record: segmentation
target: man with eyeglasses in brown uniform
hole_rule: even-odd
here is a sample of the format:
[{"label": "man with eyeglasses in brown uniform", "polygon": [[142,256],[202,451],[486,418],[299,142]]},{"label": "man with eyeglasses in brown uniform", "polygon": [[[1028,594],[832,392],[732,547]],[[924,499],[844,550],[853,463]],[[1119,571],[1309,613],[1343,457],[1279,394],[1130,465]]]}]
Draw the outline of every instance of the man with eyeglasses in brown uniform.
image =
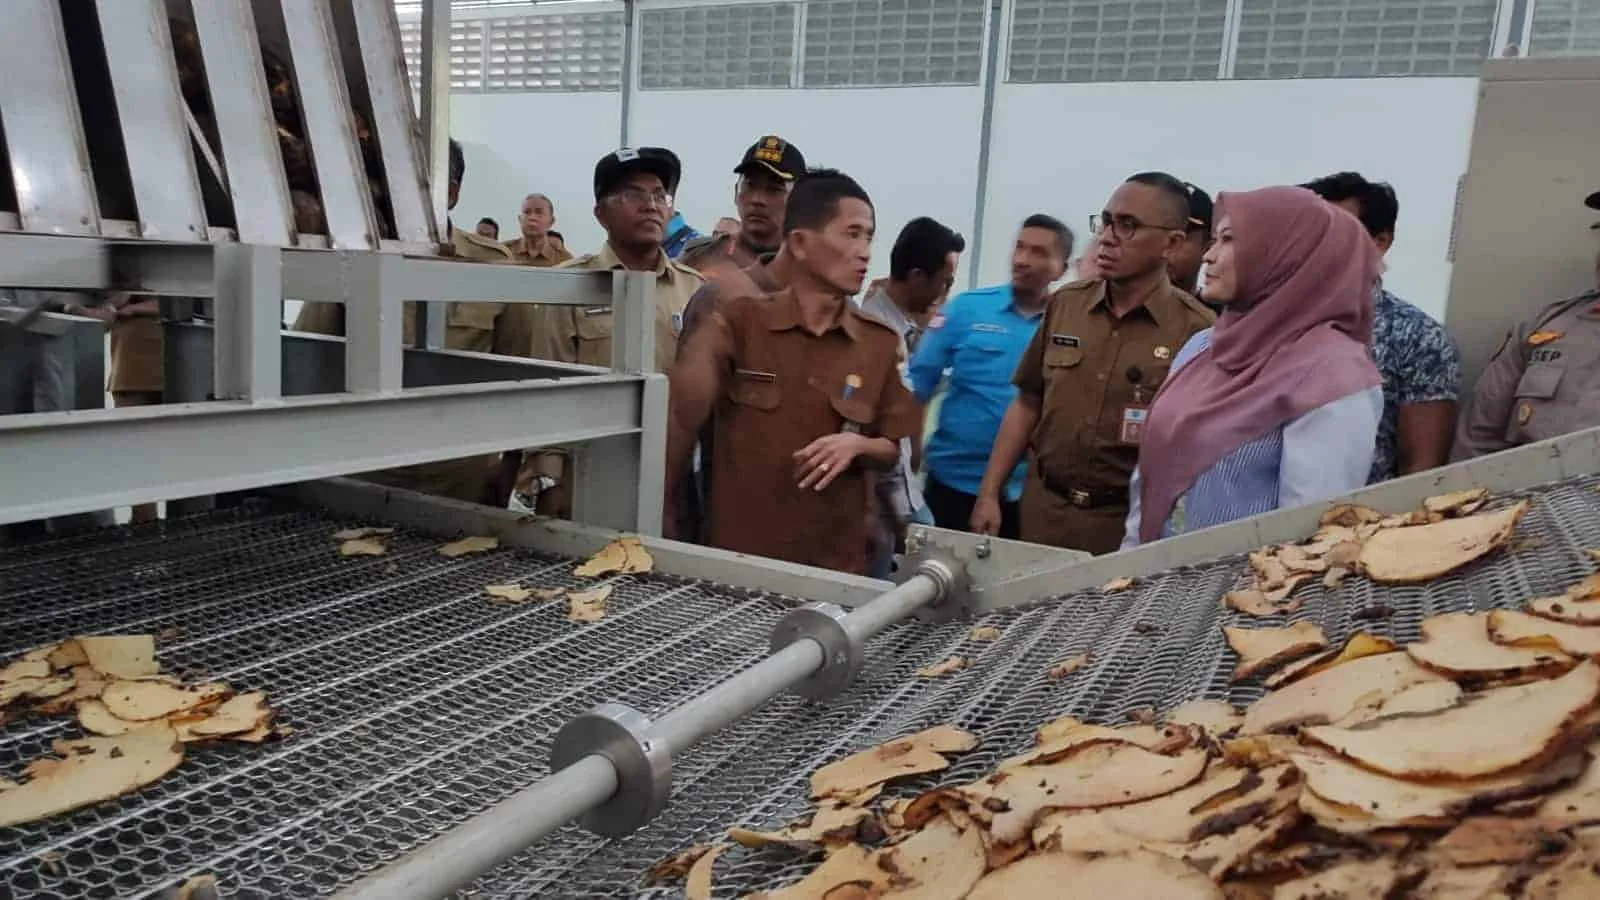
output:
[{"label": "man with eyeglasses in brown uniform", "polygon": [[[595,217],[608,236],[599,252],[574,258],[558,268],[598,271],[617,270],[652,272],[656,275],[655,308],[656,322],[655,371],[668,373],[676,355],[683,313],[691,296],[705,283],[697,271],[670,259],[661,247],[666,223],[673,213],[673,195],[680,181],[681,165],[675,153],[661,147],[621,148],[601,158],[594,169]],[[536,358],[609,367],[612,359],[612,310],[609,305],[593,307],[560,306],[544,308],[534,339]],[[536,456],[531,483],[522,486],[520,501],[526,505],[532,493],[538,513],[563,517],[571,515],[564,453],[546,450]]]},{"label": "man with eyeglasses in brown uniform", "polygon": [[1173,356],[1190,336],[1211,324],[1215,315],[1168,279],[1168,260],[1185,240],[1190,214],[1186,184],[1165,172],[1136,173],[1117,189],[1096,221],[1095,260],[1098,278],[1070,283],[1051,295],[1042,321],[1013,378],[1019,392],[1003,418],[973,510],[972,531],[993,535],[1001,525],[1000,500],[1008,476],[1027,450],[1032,458],[1020,501],[1021,539],[1099,554],[1117,550],[1128,503],[1128,484],[1137,459],[1146,411],[1169,371]]}]

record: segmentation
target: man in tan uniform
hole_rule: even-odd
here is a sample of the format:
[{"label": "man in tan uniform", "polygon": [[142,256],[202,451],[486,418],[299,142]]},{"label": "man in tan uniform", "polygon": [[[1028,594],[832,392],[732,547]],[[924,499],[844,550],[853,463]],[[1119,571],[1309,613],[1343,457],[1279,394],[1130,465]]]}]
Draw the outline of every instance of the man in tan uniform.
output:
[{"label": "man in tan uniform", "polygon": [[[665,224],[672,214],[673,196],[680,181],[681,165],[676,155],[662,147],[622,148],[599,159],[594,171],[595,217],[608,236],[600,251],[570,260],[560,268],[606,271],[629,270],[656,274],[656,327],[655,370],[666,374],[672,367],[687,301],[706,282],[695,270],[670,259],[661,247]],[[542,307],[535,333],[535,358],[610,367],[612,360],[612,310],[609,305],[593,307],[560,306]],[[547,450],[534,455],[533,477],[523,493],[536,495],[535,507],[542,515],[571,516],[567,466],[563,451]]]},{"label": "man in tan uniform", "polygon": [[[164,380],[163,335],[158,299],[144,296],[125,303],[112,303],[96,309],[97,317],[105,318],[109,313],[111,365],[108,388],[116,407],[156,405],[163,402]],[[132,508],[131,521],[137,523],[156,521],[159,507],[154,503],[137,505]]]},{"label": "man in tan uniform", "polygon": [[1100,554],[1118,549],[1145,414],[1178,349],[1195,333],[1212,324],[1214,315],[1191,296],[1169,282],[1167,258],[1184,240],[1190,212],[1184,183],[1165,173],[1143,173],[1132,176],[1114,192],[1098,221],[1095,262],[1101,277],[1068,284],[1051,295],[1042,321],[1013,378],[1019,392],[1004,416],[981,484],[971,523],[975,532],[991,534],[999,528],[1001,491],[1025,449],[1033,451],[1020,503],[1021,539]]},{"label": "man in tan uniform", "polygon": [[573,256],[558,239],[554,238],[550,232],[556,222],[552,202],[545,194],[531,193],[524,198],[518,218],[520,233],[518,237],[504,244],[516,264],[538,267],[556,266],[566,262]]},{"label": "man in tan uniform", "polygon": [[[1552,304],[1510,331],[1477,382],[1470,404],[1460,419],[1451,458],[1454,462],[1600,425],[1600,410],[1593,399],[1600,395],[1600,252],[1595,260],[1596,290]],[[1589,207],[1600,211],[1600,191],[1585,199]],[[1600,236],[1600,222],[1590,227]]]}]

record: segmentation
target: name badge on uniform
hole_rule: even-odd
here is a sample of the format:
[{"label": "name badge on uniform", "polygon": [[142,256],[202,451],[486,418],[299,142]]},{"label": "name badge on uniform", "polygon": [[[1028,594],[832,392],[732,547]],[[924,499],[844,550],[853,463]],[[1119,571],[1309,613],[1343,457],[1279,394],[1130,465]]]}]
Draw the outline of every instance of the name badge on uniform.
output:
[{"label": "name badge on uniform", "polygon": [[1007,333],[1007,329],[1003,326],[991,323],[973,323],[973,332],[1004,334]]},{"label": "name badge on uniform", "polygon": [[598,307],[588,307],[583,310],[583,315],[588,316],[592,316],[608,314],[613,310],[608,306],[600,306]]},{"label": "name badge on uniform", "polygon": [[1119,432],[1119,439],[1121,443],[1131,445],[1140,445],[1148,414],[1148,407],[1140,405],[1123,406]]},{"label": "name badge on uniform", "polygon": [[776,383],[776,373],[739,368],[735,370],[736,377],[750,381],[762,383]]},{"label": "name badge on uniform", "polygon": [[1080,347],[1080,340],[1077,336],[1065,334],[1051,334],[1050,341],[1053,346],[1068,347]]}]

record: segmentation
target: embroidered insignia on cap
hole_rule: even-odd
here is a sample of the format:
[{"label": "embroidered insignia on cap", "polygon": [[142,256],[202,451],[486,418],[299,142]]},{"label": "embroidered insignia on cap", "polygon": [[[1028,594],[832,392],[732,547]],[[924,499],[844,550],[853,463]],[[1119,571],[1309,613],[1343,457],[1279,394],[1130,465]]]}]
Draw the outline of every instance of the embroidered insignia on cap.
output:
[{"label": "embroidered insignia on cap", "polygon": [[1530,335],[1527,339],[1528,346],[1539,346],[1556,340],[1564,336],[1564,332],[1556,331],[1538,331]]},{"label": "embroidered insignia on cap", "polygon": [[1162,360],[1168,360],[1171,356],[1173,351],[1168,347],[1163,345],[1161,346],[1156,346],[1153,351],[1155,358]]},{"label": "embroidered insignia on cap", "polygon": [[638,150],[631,148],[619,148],[614,155],[618,162],[626,162],[638,159],[640,154]]}]

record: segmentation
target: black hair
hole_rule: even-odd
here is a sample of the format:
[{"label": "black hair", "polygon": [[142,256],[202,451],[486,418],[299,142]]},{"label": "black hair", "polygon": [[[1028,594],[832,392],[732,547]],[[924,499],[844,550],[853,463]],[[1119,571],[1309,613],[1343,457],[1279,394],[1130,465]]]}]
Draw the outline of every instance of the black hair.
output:
[{"label": "black hair", "polygon": [[930,217],[919,217],[910,221],[899,233],[891,251],[890,260],[890,278],[898,282],[909,277],[912,271],[919,270],[929,275],[942,269],[951,252],[959,254],[965,250],[966,242],[960,234]]},{"label": "black hair", "polygon": [[1180,228],[1186,228],[1191,215],[1188,190],[1185,182],[1168,173],[1156,171],[1136,173],[1126,179],[1126,183],[1137,183],[1156,188],[1166,196]]},{"label": "black hair", "polygon": [[497,231],[499,228],[499,224],[493,217],[484,217],[479,220],[477,224],[481,225],[486,223],[494,226]]},{"label": "black hair", "polygon": [[452,138],[449,142],[448,158],[449,162],[449,183],[460,185],[464,177],[465,163],[463,150],[459,142]]},{"label": "black hair", "polygon": [[1064,223],[1055,217],[1045,214],[1037,213],[1027,217],[1022,224],[1022,229],[1035,228],[1048,230],[1054,233],[1064,259],[1070,259],[1075,240],[1074,232]]},{"label": "black hair", "polygon": [[1384,182],[1372,182],[1355,172],[1340,172],[1320,178],[1303,185],[1330,203],[1338,203],[1355,198],[1360,209],[1358,218],[1372,238],[1386,233],[1393,235],[1398,215],[1398,201],[1393,186]]},{"label": "black hair", "polygon": [[547,232],[547,236],[553,237],[560,241],[564,242],[564,237],[559,231],[551,230]]},{"label": "black hair", "polygon": [[872,201],[860,184],[850,177],[835,169],[812,169],[798,179],[788,198],[782,231],[785,236],[798,229],[821,230],[836,214],[841,199],[855,198],[872,207]]}]

